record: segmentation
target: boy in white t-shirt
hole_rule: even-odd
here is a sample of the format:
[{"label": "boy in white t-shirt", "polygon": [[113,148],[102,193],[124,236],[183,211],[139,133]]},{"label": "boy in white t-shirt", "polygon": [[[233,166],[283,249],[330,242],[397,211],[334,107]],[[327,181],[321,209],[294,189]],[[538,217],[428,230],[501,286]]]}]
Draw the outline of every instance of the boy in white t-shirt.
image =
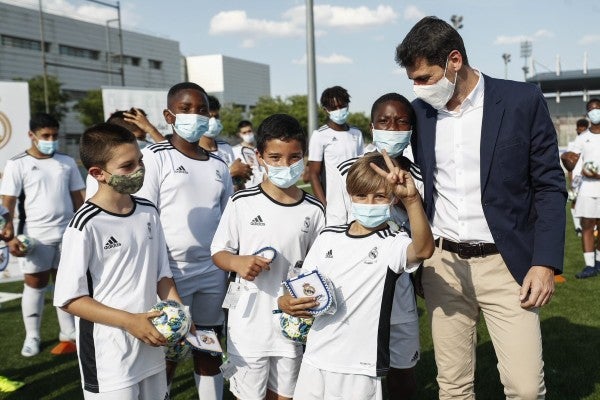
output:
[{"label": "boy in white t-shirt", "polygon": [[[25,357],[36,356],[40,350],[40,329],[44,303],[44,295],[51,275],[55,273],[61,253],[61,240],[65,229],[75,210],[84,202],[81,191],[85,186],[74,159],[58,151],[59,122],[49,114],[34,114],[30,121],[29,136],[31,140],[31,147],[7,161],[1,183],[0,194],[3,198],[3,204],[10,213],[4,232],[11,255],[19,258],[19,263],[24,275],[24,288],[21,302],[26,335],[21,354]],[[59,338],[64,352],[75,352],[75,346],[73,345],[75,329],[72,316],[57,308],[57,315],[60,328]],[[32,249],[26,253],[16,236],[23,233],[30,237],[35,243]],[[19,219],[18,228],[12,226],[17,208]]]},{"label": "boy in white t-shirt", "polygon": [[[226,271],[234,272],[237,276],[232,286],[242,286],[246,294],[229,310],[227,331],[229,360],[237,369],[230,381],[230,390],[239,399],[292,398],[301,360],[302,345],[284,337],[279,328],[279,314],[273,314],[273,310],[278,309],[277,300],[281,285],[297,262],[302,261],[313,242],[324,225],[324,208],[318,200],[295,186],[303,170],[303,158],[306,148],[306,136],[297,120],[289,115],[275,114],[264,120],[257,131],[257,146],[260,163],[267,172],[268,179],[256,187],[239,191],[229,201],[214,238],[211,248],[215,264]],[[263,248],[273,248],[277,253],[273,260],[255,254]]]},{"label": "boy in white t-shirt", "polygon": [[358,128],[348,125],[349,109],[350,97],[346,89],[339,86],[334,86],[323,91],[320,101],[321,105],[328,115],[328,119],[325,125],[313,132],[309,143],[308,166],[310,181],[314,194],[326,207],[326,212],[328,217],[327,203],[333,197],[341,194],[330,187],[330,175],[341,162],[360,155],[364,153],[362,134]]},{"label": "boy in white t-shirt", "polygon": [[[170,265],[178,291],[185,305],[189,306],[194,323],[198,328],[213,329],[220,334],[224,321],[224,313],[221,306],[225,295],[227,274],[213,264],[211,257],[210,246],[221,216],[229,198],[233,193],[233,186],[227,165],[221,158],[199,146],[199,140],[209,128],[209,108],[207,95],[203,88],[193,82],[184,82],[174,85],[169,91],[167,97],[167,108],[163,112],[166,122],[173,127],[173,136],[168,140],[146,147],[143,151],[146,174],[143,186],[137,194],[152,201],[159,210],[167,244]],[[221,399],[223,390],[223,379],[220,371],[221,357],[207,352],[193,351],[194,371],[199,397],[205,400]],[[169,359],[167,365],[168,382],[171,383],[177,364]]]},{"label": "boy in white t-shirt", "polygon": [[84,399],[163,400],[167,395],[164,354],[160,346],[167,344],[165,339],[149,320],[160,315],[159,311],[148,312],[159,298],[180,301],[169,266],[165,239],[156,207],[148,200],[132,196],[142,185],[144,178],[142,156],[134,135],[121,126],[103,123],[90,128],[82,135],[80,153],[82,162],[99,184],[97,193],[79,209],[70,222],[63,239],[63,250],[55,288],[54,304],[77,317],[77,345]]},{"label": "boy in white t-shirt", "polygon": [[[316,317],[307,339],[307,345],[294,395],[295,400],[332,398],[349,399],[382,399],[381,378],[387,374],[389,367],[390,323],[395,284],[399,274],[414,271],[422,261],[430,257],[434,250],[433,236],[423,209],[420,196],[409,173],[395,166],[384,150],[384,154],[370,153],[355,162],[348,173],[347,188],[352,200],[352,211],[356,220],[349,224],[324,228],[304,261],[304,269],[316,269],[329,278],[334,288],[338,311],[331,315],[325,314]],[[390,218],[390,206],[397,197],[405,207],[411,225],[412,239],[403,231],[393,232],[387,222]],[[282,310],[293,315],[300,315],[296,307],[288,306],[308,298],[289,300],[290,296],[285,294],[279,302]]]},{"label": "boy in white t-shirt", "polygon": [[253,161],[256,160],[256,154],[252,155],[252,150],[255,150],[256,142],[252,124],[249,120],[243,120],[238,123],[238,137],[243,141],[232,147],[234,159],[240,159],[245,164],[251,165],[252,173],[249,179],[244,184],[245,188],[250,188],[258,185],[263,182],[265,175],[265,170],[257,163]]}]

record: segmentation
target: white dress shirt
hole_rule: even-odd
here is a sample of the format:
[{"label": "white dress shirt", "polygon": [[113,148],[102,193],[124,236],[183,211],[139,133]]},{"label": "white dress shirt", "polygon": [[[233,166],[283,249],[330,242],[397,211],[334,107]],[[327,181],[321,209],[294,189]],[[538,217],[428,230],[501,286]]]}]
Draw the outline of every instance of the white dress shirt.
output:
[{"label": "white dress shirt", "polygon": [[434,215],[432,225],[433,235],[440,237],[457,242],[469,242],[474,243],[483,242],[494,243],[493,239],[483,212],[481,201],[480,166],[480,149],[484,96],[484,79],[482,74],[476,71],[479,76],[477,85],[462,103],[458,110],[450,111],[445,107],[437,113],[436,140],[435,146],[436,168],[434,172]]}]

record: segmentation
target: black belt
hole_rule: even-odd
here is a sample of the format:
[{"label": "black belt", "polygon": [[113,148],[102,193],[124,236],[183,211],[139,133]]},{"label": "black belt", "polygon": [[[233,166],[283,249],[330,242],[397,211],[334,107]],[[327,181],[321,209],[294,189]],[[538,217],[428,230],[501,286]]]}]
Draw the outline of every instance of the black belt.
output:
[{"label": "black belt", "polygon": [[[498,254],[499,252],[495,244],[491,243],[478,243],[474,244],[470,243],[458,243],[443,239],[442,242],[442,249],[451,252],[456,253],[460,258],[464,259],[468,259],[474,257],[485,257],[494,254]],[[440,239],[435,239],[435,245],[439,246]]]}]

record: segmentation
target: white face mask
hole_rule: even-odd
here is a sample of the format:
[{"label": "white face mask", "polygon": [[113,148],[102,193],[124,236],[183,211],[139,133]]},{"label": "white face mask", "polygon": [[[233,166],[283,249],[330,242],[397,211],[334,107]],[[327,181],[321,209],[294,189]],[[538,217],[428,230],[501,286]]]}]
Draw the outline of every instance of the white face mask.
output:
[{"label": "white face mask", "polygon": [[600,109],[592,109],[587,113],[588,117],[593,125],[597,125],[600,124]]},{"label": "white face mask", "polygon": [[457,72],[454,83],[450,82],[446,76],[446,74],[448,63],[447,59],[443,77],[437,82],[430,85],[413,85],[413,91],[418,98],[426,102],[437,110],[443,109],[452,96],[454,92],[457,79]]},{"label": "white face mask", "polygon": [[373,142],[380,154],[385,149],[390,157],[395,157],[401,154],[410,142],[412,130],[406,131],[396,131],[380,130],[372,128]]},{"label": "white face mask", "polygon": [[223,129],[223,126],[220,120],[214,117],[209,118],[208,130],[203,135],[210,138],[214,138],[220,134]]},{"label": "white face mask", "polygon": [[241,137],[244,143],[253,144],[255,140],[254,137],[254,133],[252,132],[248,132],[250,133],[240,133],[240,137]]}]

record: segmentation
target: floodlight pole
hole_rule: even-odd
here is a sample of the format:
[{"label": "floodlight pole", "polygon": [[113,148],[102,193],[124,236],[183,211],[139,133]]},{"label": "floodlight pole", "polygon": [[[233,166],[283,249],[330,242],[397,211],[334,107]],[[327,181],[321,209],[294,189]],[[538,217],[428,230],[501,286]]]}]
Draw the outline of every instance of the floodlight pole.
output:
[{"label": "floodlight pole", "polygon": [[45,45],[45,41],[44,26],[42,4],[42,0],[38,0],[39,10],[40,33],[41,45],[41,49],[43,72],[43,82],[44,96],[45,112],[48,113],[50,112],[49,107],[48,83],[47,74],[47,67]]},{"label": "floodlight pole", "polygon": [[502,56],[505,66],[505,79],[507,79],[508,73],[508,64],[511,60],[511,55],[508,53],[503,53]]},{"label": "floodlight pole", "polygon": [[308,86],[307,90],[308,124],[308,136],[310,137],[317,127],[317,116],[316,91],[316,77],[315,54],[314,29],[313,6],[313,0],[306,0],[306,30],[307,52],[307,62]]}]

